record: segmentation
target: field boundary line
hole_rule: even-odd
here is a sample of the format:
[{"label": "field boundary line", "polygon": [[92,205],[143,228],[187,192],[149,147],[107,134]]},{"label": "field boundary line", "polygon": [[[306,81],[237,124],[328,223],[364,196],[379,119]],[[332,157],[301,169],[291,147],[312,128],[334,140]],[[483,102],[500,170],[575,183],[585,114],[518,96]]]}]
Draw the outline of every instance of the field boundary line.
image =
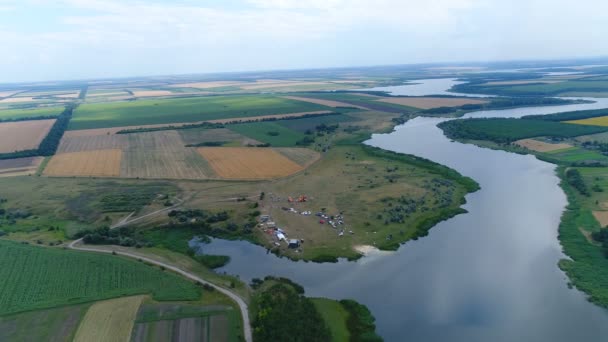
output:
[{"label": "field boundary line", "polygon": [[89,248],[76,245],[82,242],[83,238],[71,242],[68,246],[69,249],[91,252],[110,254],[114,254],[140,260],[165,268],[181,275],[191,280],[193,280],[212,287],[216,290],[234,300],[238,305],[240,309],[243,321],[244,338],[246,342],[253,342],[248,306],[242,298],[236,294],[224,288],[207,281],[196,275],[172,265],[162,262],[143,256],[127,252],[108,250],[97,248]]}]

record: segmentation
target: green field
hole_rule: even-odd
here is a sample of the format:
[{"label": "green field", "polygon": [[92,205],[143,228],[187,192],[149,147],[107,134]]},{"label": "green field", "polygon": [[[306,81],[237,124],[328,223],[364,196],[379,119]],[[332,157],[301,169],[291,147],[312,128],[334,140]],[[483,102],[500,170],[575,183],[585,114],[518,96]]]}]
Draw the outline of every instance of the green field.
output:
[{"label": "green field", "polygon": [[343,123],[348,122],[357,121],[353,117],[342,114],[337,115],[323,115],[304,118],[298,119],[284,120],[278,121],[281,125],[292,130],[302,133],[304,133],[309,130],[314,131],[317,126],[323,124],[330,125]]},{"label": "green field", "polygon": [[211,96],[207,97],[179,98],[175,99],[156,99],[106,103],[86,104],[82,105],[75,111],[69,127],[71,130],[143,125],[193,122],[197,121],[266,115],[328,110],[328,107],[299,101],[290,100],[272,96]]},{"label": "green field", "polygon": [[81,304],[72,306],[65,306],[57,308],[42,310],[25,312],[7,316],[0,316],[0,341],[12,341],[16,342],[37,341],[63,341],[67,342],[72,340],[80,322],[87,310],[90,304]]},{"label": "green field", "polygon": [[270,122],[259,122],[231,125],[228,127],[235,132],[264,143],[268,143],[272,146],[277,147],[286,147],[295,146],[297,142],[304,138],[304,134],[290,129],[284,126],[280,122],[282,121]]},{"label": "green field", "polygon": [[122,257],[31,246],[8,241],[0,241],[0,312],[0,316],[23,311],[47,308],[136,294],[150,294],[158,300],[197,300],[200,296],[200,290],[193,284],[178,276]]},{"label": "green field", "polygon": [[499,143],[508,143],[522,139],[544,136],[565,138],[598,133],[608,131],[608,127],[578,125],[549,121],[508,118],[494,118],[490,119],[475,119],[453,120],[443,122],[438,125],[450,139],[488,140]]},{"label": "green field", "polygon": [[349,314],[341,304],[337,301],[324,298],[311,298],[317,310],[321,315],[330,329],[332,337],[332,341],[336,342],[349,341],[350,334],[346,324]]},{"label": "green field", "polygon": [[0,110],[0,120],[29,118],[38,117],[45,116],[43,117],[52,116],[57,116],[63,112],[64,108],[63,106],[55,106],[57,107],[52,107],[29,109],[14,109]]},{"label": "green field", "polygon": [[568,81],[553,83],[541,83],[521,85],[504,85],[498,86],[479,84],[465,84],[453,87],[456,91],[463,92],[491,94],[506,96],[533,96],[550,96],[570,92],[601,92],[608,91],[608,81],[576,80],[570,80]]},{"label": "green field", "polygon": [[551,157],[559,159],[567,162],[588,161],[608,161],[608,157],[602,154],[595,151],[590,151],[582,148],[574,147],[571,148],[549,152],[546,153],[552,156]]}]

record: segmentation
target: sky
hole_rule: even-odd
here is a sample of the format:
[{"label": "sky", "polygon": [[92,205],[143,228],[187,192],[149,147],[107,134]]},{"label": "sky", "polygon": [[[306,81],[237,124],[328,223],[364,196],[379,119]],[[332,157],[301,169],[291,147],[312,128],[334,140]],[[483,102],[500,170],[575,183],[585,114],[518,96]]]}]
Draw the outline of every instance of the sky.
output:
[{"label": "sky", "polygon": [[598,0],[270,0],[147,0],[62,0],[54,1],[26,0],[12,1],[0,0],[0,83],[12,82],[243,71],[448,62],[574,58],[608,56],[608,45],[604,41],[608,33],[608,1]]}]

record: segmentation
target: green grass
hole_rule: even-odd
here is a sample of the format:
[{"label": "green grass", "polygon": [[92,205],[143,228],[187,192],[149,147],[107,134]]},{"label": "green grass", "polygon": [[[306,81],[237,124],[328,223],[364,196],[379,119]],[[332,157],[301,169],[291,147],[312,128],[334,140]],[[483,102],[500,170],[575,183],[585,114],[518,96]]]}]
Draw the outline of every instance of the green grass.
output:
[{"label": "green grass", "polygon": [[608,131],[608,127],[591,126],[581,125],[575,125],[558,122],[537,120],[532,120],[509,118],[494,118],[490,119],[469,119],[445,121],[438,125],[449,138],[456,139],[487,140],[493,141],[499,143],[509,143],[521,139],[544,136],[555,137],[573,137],[603,132]]},{"label": "green grass", "polygon": [[0,241],[0,280],[0,316],[18,312],[86,302],[137,294],[151,294],[156,300],[197,300],[200,296],[200,290],[192,283],[174,274],[117,256],[107,255],[31,246],[8,241]]},{"label": "green grass", "polygon": [[[560,268],[565,271],[573,284],[578,288],[590,296],[590,301],[602,306],[608,307],[608,267],[608,259],[603,254],[601,248],[590,243],[579,229],[583,229],[588,232],[598,231],[601,227],[591,214],[591,210],[595,205],[594,200],[606,200],[604,193],[594,194],[591,199],[581,195],[564,180],[561,185],[568,197],[569,204],[562,216],[562,221],[559,228],[559,238],[565,252],[572,260],[564,259],[560,261]],[[608,168],[596,168],[592,169],[578,168],[585,177],[587,184],[589,179],[589,173],[593,174],[594,178],[601,174],[605,180],[608,175]],[[563,180],[565,168],[561,167],[558,173]]]},{"label": "green grass", "polygon": [[556,83],[542,83],[521,85],[488,86],[483,84],[475,85],[464,84],[455,87],[455,91],[476,92],[508,96],[533,96],[549,96],[567,92],[597,92],[608,91],[608,81],[573,80]]},{"label": "green grass", "polygon": [[[250,123],[231,125],[228,127],[233,131],[264,143],[268,143],[275,147],[286,147],[295,146],[298,141],[304,138],[304,134],[290,129],[277,122],[253,122],[255,123]],[[279,134],[277,135],[270,135],[274,132]]]},{"label": "green grass", "polygon": [[312,298],[311,300],[323,318],[330,329],[332,337],[332,341],[336,342],[349,341],[350,334],[346,322],[349,315],[340,302],[324,298]]},{"label": "green grass", "polygon": [[31,109],[14,109],[0,110],[0,120],[15,119],[29,118],[33,117],[50,116],[57,116],[63,112],[64,108],[63,106],[52,107]]},{"label": "green grass", "polygon": [[314,131],[317,126],[323,124],[330,125],[356,121],[354,118],[347,115],[339,114],[341,115],[326,115],[310,117],[299,119],[284,120],[278,121],[279,124],[289,129],[303,133],[309,130]]},{"label": "green grass", "polygon": [[593,151],[591,151],[576,147],[566,149],[554,151],[548,153],[551,157],[556,158],[560,160],[568,162],[589,161],[607,161],[608,157],[605,156],[600,153]]},{"label": "green grass", "polygon": [[69,126],[70,130],[142,125],[193,122],[206,120],[221,119],[313,111],[325,110],[329,107],[298,101],[290,100],[272,96],[211,96],[202,97],[167,99],[155,99],[107,103],[85,104],[80,106],[75,112]]}]

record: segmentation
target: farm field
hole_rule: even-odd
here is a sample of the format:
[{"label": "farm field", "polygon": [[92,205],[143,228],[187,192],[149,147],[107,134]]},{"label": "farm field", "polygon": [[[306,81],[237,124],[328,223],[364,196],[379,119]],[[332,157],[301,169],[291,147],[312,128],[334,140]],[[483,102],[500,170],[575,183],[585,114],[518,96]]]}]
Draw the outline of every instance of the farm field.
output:
[{"label": "farm field", "polygon": [[442,107],[456,107],[468,104],[481,104],[488,103],[488,101],[468,98],[460,98],[426,97],[399,97],[395,98],[384,98],[377,101],[381,102],[395,104],[424,109],[428,109]]},{"label": "farm field", "polygon": [[119,149],[106,149],[104,150],[93,150],[81,152],[73,152],[58,154],[52,157],[44,171],[44,175],[51,176],[85,176],[116,177],[120,175],[121,163],[123,152]]},{"label": "farm field", "polygon": [[131,340],[131,334],[136,316],[144,297],[140,296],[117,298],[95,303],[88,309],[75,335],[74,342],[103,342],[107,341],[128,342]]},{"label": "farm field", "polygon": [[42,341],[71,342],[75,334],[82,317],[84,316],[90,304],[79,304],[81,305],[66,306],[50,309],[26,312],[7,316],[0,316],[0,341]]},{"label": "farm field", "polygon": [[236,124],[229,126],[231,130],[248,137],[264,143],[268,143],[272,146],[277,147],[291,147],[296,145],[296,143],[304,138],[304,134],[290,129],[277,122],[255,122],[251,123]]},{"label": "farm field", "polygon": [[300,171],[302,167],[281,154],[269,148],[242,148],[220,147],[213,147],[209,148],[199,148],[198,151],[209,163],[219,177],[227,179],[269,179],[283,177]]},{"label": "farm field", "polygon": [[350,115],[351,113],[347,114],[329,115],[286,120],[276,121],[281,125],[296,132],[304,133],[309,130],[314,131],[316,127],[323,124],[330,125],[353,122],[360,121]]},{"label": "farm field", "polygon": [[[66,134],[62,139],[58,148],[57,153],[60,154],[74,152],[79,152],[99,150],[116,149],[122,150],[128,146],[128,135],[96,135],[86,136],[68,135]],[[72,132],[78,132],[77,130]]]},{"label": "farm field", "polygon": [[237,341],[237,334],[240,334],[236,322],[238,318],[233,308],[219,305],[203,306],[198,306],[174,304],[145,304],[140,307],[132,337],[132,342],[161,342],[170,341],[181,342],[216,341],[220,342]]},{"label": "farm field", "polygon": [[17,119],[29,118],[36,117],[51,117],[58,116],[64,110],[64,106],[56,106],[54,107],[50,107],[30,109],[4,109],[0,110],[0,120]]},{"label": "farm field", "polygon": [[185,179],[206,179],[212,177],[216,174],[207,161],[198,154],[195,148],[187,148],[178,131],[160,131],[132,134],[127,134],[128,142],[124,154],[123,161],[120,167],[120,176],[130,178]]},{"label": "farm field", "polygon": [[126,102],[90,104],[84,104],[78,107],[68,129],[72,130],[113,127],[192,122],[240,117],[249,117],[265,115],[294,113],[327,110],[327,107],[314,104],[268,96],[222,96],[167,99],[155,99]]},{"label": "farm field", "polygon": [[515,144],[528,149],[538,152],[548,152],[560,150],[570,148],[573,146],[565,143],[549,143],[537,140],[531,139],[523,139],[514,142]]},{"label": "farm field", "polygon": [[187,129],[179,130],[178,132],[181,136],[185,145],[194,145],[209,142],[219,142],[236,143],[240,145],[254,144],[253,145],[262,143],[254,139],[249,138],[226,128],[211,129],[192,128],[194,129]]},{"label": "farm field", "polygon": [[596,117],[579,120],[565,121],[566,123],[582,125],[604,126],[608,126],[608,116],[602,116],[600,117]]},{"label": "farm field", "polygon": [[63,305],[80,303],[122,296],[140,294],[151,294],[154,298],[162,300],[197,300],[200,296],[200,290],[193,284],[176,275],[130,260],[115,256],[31,246],[0,240],[0,276],[3,280],[0,284],[0,316],[29,310],[50,308]]},{"label": "farm field", "polygon": [[362,109],[366,109],[366,108],[359,106],[353,105],[343,102],[336,101],[330,100],[318,99],[306,97],[294,96],[283,96],[283,98],[300,101],[313,103],[325,106],[332,107],[354,107]]},{"label": "farm field", "polygon": [[47,120],[36,120],[28,121],[6,122],[0,123],[0,153],[9,153],[22,150],[37,149],[43,139],[44,139],[55,122],[54,118]]},{"label": "farm field", "polygon": [[138,97],[150,97],[165,96],[171,95],[175,94],[171,92],[166,90],[140,90],[132,89],[133,95],[133,96]]},{"label": "farm field", "polygon": [[0,160],[0,177],[6,177],[13,176],[34,174],[44,159],[44,157],[30,157],[26,158],[10,159],[4,160]]}]

